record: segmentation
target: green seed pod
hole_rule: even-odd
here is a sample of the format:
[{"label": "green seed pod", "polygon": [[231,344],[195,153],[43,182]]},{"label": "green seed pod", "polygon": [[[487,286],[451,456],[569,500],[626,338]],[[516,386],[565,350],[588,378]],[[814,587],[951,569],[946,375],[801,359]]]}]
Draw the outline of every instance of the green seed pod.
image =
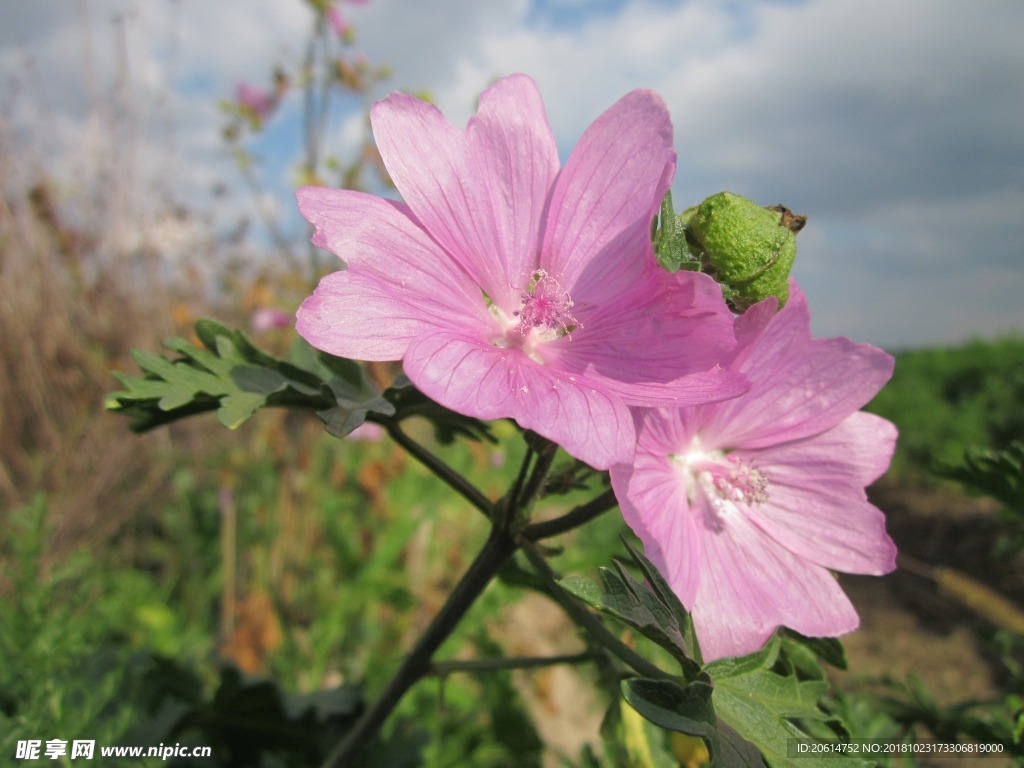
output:
[{"label": "green seed pod", "polygon": [[783,206],[761,207],[752,201],[728,192],[722,192],[708,198],[698,205],[683,212],[679,218],[686,228],[687,241],[694,256],[700,260],[702,268],[722,284],[727,299],[740,312],[768,296],[777,296],[780,308],[787,302],[789,292],[788,277],[796,255],[796,234],[805,224],[807,218],[795,215]]}]

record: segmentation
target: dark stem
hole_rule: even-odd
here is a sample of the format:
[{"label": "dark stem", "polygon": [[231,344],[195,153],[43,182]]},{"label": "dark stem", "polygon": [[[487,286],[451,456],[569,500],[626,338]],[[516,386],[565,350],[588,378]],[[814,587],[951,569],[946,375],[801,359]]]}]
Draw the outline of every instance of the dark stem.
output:
[{"label": "dark stem", "polygon": [[493,503],[477,488],[426,448],[408,436],[395,421],[382,422],[391,437],[406,450],[486,516],[491,517]]},{"label": "dark stem", "polygon": [[538,494],[549,473],[558,449],[555,443],[535,435],[534,439],[540,443],[533,447],[537,457],[529,478],[523,487],[517,489],[517,493],[514,499],[516,508],[525,512]]},{"label": "dark stem", "polygon": [[[522,528],[523,533],[533,530],[533,536],[516,537],[513,533],[545,482],[557,451],[557,445],[539,437],[531,444],[518,477],[508,495],[492,504],[478,489],[427,449],[409,437],[395,420],[384,423],[392,438],[489,518],[493,524],[488,539],[437,615],[424,632],[376,701],[364,714],[324,763],[324,768],[342,768],[350,764],[372,741],[406,692],[425,675],[470,668],[465,661],[433,665],[432,656],[454,630],[476,599],[521,545],[546,583],[546,592],[599,643],[617,655],[642,674],[654,677],[669,676],[639,656],[611,634],[600,621],[556,584],[554,574],[532,540],[566,531],[593,518],[615,504],[610,491],[558,519]],[[526,659],[478,662],[475,668],[522,668],[553,663],[575,663],[593,656],[582,654],[552,659]]]},{"label": "dark stem", "polygon": [[516,478],[508,492],[494,505],[493,524],[501,526],[507,530],[511,529],[512,520],[522,513],[522,507],[517,503],[532,467],[536,472],[536,453],[528,439],[527,446]]},{"label": "dark stem", "polygon": [[486,543],[448,598],[445,604],[417,642],[376,702],[367,710],[342,742],[332,753],[324,764],[324,768],[345,768],[373,739],[402,697],[411,686],[431,671],[431,659],[436,650],[452,632],[479,595],[516,550],[517,546],[507,529],[494,527]]},{"label": "dark stem", "polygon": [[583,652],[575,654],[537,657],[525,657],[486,659],[456,660],[433,663],[430,668],[430,675],[443,676],[457,672],[477,672],[532,669],[564,664],[575,664],[594,661],[596,656],[590,652]]},{"label": "dark stem", "polygon": [[672,675],[662,670],[625,644],[609,630],[603,624],[598,617],[556,583],[556,575],[535,544],[523,544],[522,549],[537,572],[546,582],[546,593],[580,626],[587,632],[591,639],[612,653],[640,674],[646,677],[660,679],[673,679]]},{"label": "dark stem", "polygon": [[605,512],[615,507],[617,503],[613,490],[608,488],[604,493],[577,507],[561,517],[528,525],[520,534],[521,538],[528,541],[535,541],[561,534],[576,528],[599,516]]}]

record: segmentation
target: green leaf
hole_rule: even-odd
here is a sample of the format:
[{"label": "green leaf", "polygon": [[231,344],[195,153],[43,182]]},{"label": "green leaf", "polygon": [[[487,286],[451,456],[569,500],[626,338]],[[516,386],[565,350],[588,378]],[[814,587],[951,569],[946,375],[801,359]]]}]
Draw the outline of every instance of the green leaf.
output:
[{"label": "green leaf", "polygon": [[688,734],[703,739],[708,748],[712,761],[716,761],[719,750],[715,713],[712,704],[712,686],[705,680],[694,681],[684,686],[672,680],[658,680],[643,678],[631,678],[622,682],[622,693],[625,700],[646,719],[663,728]]},{"label": "green leaf", "polygon": [[142,372],[141,376],[113,373],[124,389],[107,396],[106,409],[130,415],[132,429],[140,433],[192,415],[215,411],[221,424],[235,430],[262,407],[280,407],[317,412],[331,434],[342,438],[369,419],[377,422],[417,415],[432,423],[438,440],[446,445],[459,437],[496,442],[488,423],[453,412],[424,396],[403,376],[381,393],[359,363],[316,350],[299,338],[285,361],[259,350],[241,333],[210,319],[197,321],[195,329],[201,348],[180,337],[167,340],[164,345],[179,356],[173,359],[140,350],[132,353]]},{"label": "green leaf", "polygon": [[804,679],[826,680],[826,674],[820,662],[823,661],[839,669],[846,669],[847,665],[844,648],[841,642],[834,638],[812,638],[806,637],[792,630],[786,629],[782,637],[782,655],[788,671]]},{"label": "green leaf", "polygon": [[940,466],[937,471],[940,475],[960,481],[975,492],[994,497],[1005,505],[1012,512],[1024,519],[1024,442],[1018,440],[1011,443],[1007,449],[998,451],[990,450],[970,449],[965,453],[963,466]]},{"label": "green leaf", "polygon": [[408,415],[414,415],[427,419],[433,426],[436,439],[443,444],[449,444],[459,437],[482,442],[497,443],[489,424],[483,421],[456,413],[436,403],[414,387],[403,374],[383,394],[384,398],[394,406],[398,418],[403,418]]},{"label": "green leaf", "polygon": [[825,721],[830,717],[818,707],[818,700],[828,688],[828,682],[816,680],[801,681],[795,675],[783,676],[771,670],[779,654],[781,642],[776,635],[760,652],[743,657],[717,661],[704,668],[714,683],[712,700],[719,722],[725,722],[741,737],[758,748],[771,767],[812,768],[819,764],[824,768],[849,768],[866,765],[863,761],[842,757],[830,757],[819,761],[808,757],[788,758],[790,739],[810,739],[809,735],[791,720],[798,719]]},{"label": "green leaf", "polygon": [[181,418],[216,410],[218,421],[229,429],[236,429],[262,407],[288,407],[326,413],[329,431],[342,435],[363,423],[370,412],[389,417],[395,412],[394,406],[379,395],[357,363],[314,353],[305,355],[304,366],[276,358],[259,350],[242,334],[211,320],[199,320],[195,333],[204,346],[199,347],[182,338],[169,338],[164,345],[179,357],[172,359],[140,350],[132,353],[143,374],[139,377],[115,372],[124,389],[107,397],[107,408],[130,415],[134,431],[145,431]]},{"label": "green leaf", "polygon": [[688,655],[678,622],[670,609],[662,603],[654,592],[632,577],[619,563],[615,563],[616,571],[603,568],[599,569],[601,581],[600,586],[588,578],[571,576],[563,578],[559,583],[565,589],[579,599],[596,609],[619,619],[670,652],[680,663],[688,679],[695,677],[700,668]]},{"label": "green leaf", "polygon": [[667,192],[661,204],[658,225],[653,234],[653,240],[657,262],[664,268],[671,272],[700,269],[700,264],[687,241],[685,226],[680,217],[675,214],[672,201],[671,192]]},{"label": "green leaf", "polygon": [[660,572],[649,559],[624,537],[623,542],[634,562],[641,571],[652,589],[660,601],[672,613],[681,629],[685,646],[692,657],[699,663],[702,659],[691,616]]}]

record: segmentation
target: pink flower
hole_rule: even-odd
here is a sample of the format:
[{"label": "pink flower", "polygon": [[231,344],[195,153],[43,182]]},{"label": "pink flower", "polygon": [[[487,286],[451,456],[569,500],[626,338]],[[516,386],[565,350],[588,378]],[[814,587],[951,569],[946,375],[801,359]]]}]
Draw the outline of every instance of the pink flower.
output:
[{"label": "pink flower", "polygon": [[326,10],[326,18],[332,29],[339,38],[344,37],[345,33],[349,30],[351,26],[340,9],[333,5]]},{"label": "pink flower", "polygon": [[718,404],[638,413],[638,442],[635,464],[612,467],[611,480],[625,518],[643,542],[646,552],[692,614],[705,661],[757,650],[780,624],[810,636],[836,636],[856,629],[859,617],[829,570],[879,575],[895,568],[895,547],[886,533],[882,512],[868,502],[864,489],[888,468],[897,432],[889,421],[858,411],[892,375],[893,359],[881,350],[840,338],[811,340],[806,299],[793,282],[789,303],[776,314],[776,299],[764,300],[736,319],[737,353],[731,367],[747,376],[753,385],[744,396]]},{"label": "pink flower", "polygon": [[357,427],[346,436],[348,440],[357,441],[380,442],[386,433],[383,427],[378,424],[371,422],[365,422]]},{"label": "pink flower", "polygon": [[718,286],[703,274],[669,274],[655,265],[650,240],[651,219],[671,181],[675,163],[671,123],[661,98],[643,90],[628,94],[590,126],[562,170],[536,84],[522,74],[503,79],[481,94],[478,113],[463,131],[453,128],[434,106],[395,92],[374,106],[370,117],[381,156],[405,204],[353,191],[305,187],[297,193],[300,211],[317,229],[312,242],[343,257],[348,269],[327,276],[299,309],[296,328],[312,345],[341,356],[367,360],[403,360],[406,374],[428,397],[460,413],[483,419],[511,418],[563,446],[570,454],[600,469],[632,458],[636,432],[628,406],[690,404],[732,397],[747,388],[742,376],[720,372],[718,362],[736,344]]},{"label": "pink flower", "polygon": [[[350,29],[351,25],[340,9],[340,1],[329,5],[326,10],[326,18],[332,29],[339,38],[343,38]],[[345,0],[352,5],[366,5],[369,0]]]},{"label": "pink flower", "polygon": [[250,326],[253,331],[259,333],[277,329],[289,328],[292,324],[292,319],[291,315],[277,308],[265,308],[255,309],[250,318]]},{"label": "pink flower", "polygon": [[255,86],[242,82],[237,85],[236,98],[239,105],[258,120],[264,120],[276,109],[276,100],[273,95]]}]

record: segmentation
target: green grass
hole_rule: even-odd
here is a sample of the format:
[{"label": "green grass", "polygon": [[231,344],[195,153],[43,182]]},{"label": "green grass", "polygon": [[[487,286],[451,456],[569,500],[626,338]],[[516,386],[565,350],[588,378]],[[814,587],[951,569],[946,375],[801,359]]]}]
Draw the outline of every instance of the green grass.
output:
[{"label": "green grass", "polygon": [[[49,531],[46,497],[10,512],[2,553],[8,567],[0,591],[0,754],[11,754],[18,739],[90,738],[106,744],[129,744],[131,739],[209,740],[233,696],[263,696],[267,718],[301,694],[334,688],[340,697],[376,694],[469,563],[488,532],[482,516],[389,441],[334,440],[312,422],[266,412],[234,434],[231,447],[200,460],[188,453],[168,456],[171,494],[163,505],[102,548],[83,548],[56,563],[45,557]],[[968,446],[1003,447],[1024,432],[1024,340],[1015,337],[898,354],[895,378],[868,407],[895,422],[902,432],[893,469],[898,477],[921,476],[933,465],[959,463]],[[440,767],[466,755],[480,766],[539,765],[541,748],[508,672],[424,680],[413,689],[388,727],[395,766],[420,754],[424,765]],[[281,630],[267,648],[249,647],[257,661],[256,676],[275,681],[271,689],[244,688],[241,695],[219,668],[232,627],[224,623],[225,602],[235,607],[235,632],[245,621],[243,603],[253,593],[269,597],[259,618]],[[523,447],[512,424],[497,424],[500,447],[470,442],[436,448],[450,464],[494,499],[505,491],[518,469]],[[564,547],[552,564],[562,572],[590,575],[624,551],[619,538],[627,529],[613,511],[584,528],[550,543]],[[439,658],[499,655],[488,628],[522,592],[515,587],[495,582],[440,651]],[[539,513],[557,516],[598,491],[594,489],[544,499]],[[171,733],[167,711],[201,712],[208,725]],[[266,753],[300,766],[301,758],[272,743]],[[428,444],[432,439],[426,425],[409,424],[412,435]],[[326,739],[344,718],[318,725]]]},{"label": "green grass", "polygon": [[975,340],[961,346],[931,348],[897,353],[894,377],[866,408],[871,411],[892,420],[901,431],[891,472],[900,478],[908,473],[920,476],[939,465],[960,464],[968,447],[1005,449],[1012,440],[1024,437],[1024,337],[1010,336],[992,340]]}]

